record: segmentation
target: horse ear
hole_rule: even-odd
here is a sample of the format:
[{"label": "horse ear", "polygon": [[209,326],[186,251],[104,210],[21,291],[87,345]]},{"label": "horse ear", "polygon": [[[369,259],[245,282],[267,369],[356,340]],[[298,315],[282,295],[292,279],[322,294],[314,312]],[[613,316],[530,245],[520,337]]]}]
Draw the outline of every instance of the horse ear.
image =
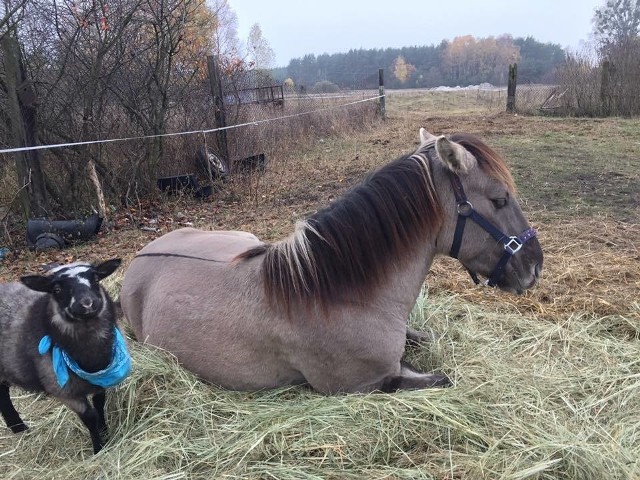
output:
[{"label": "horse ear", "polygon": [[436,139],[436,137],[421,127],[419,131],[420,142],[422,146],[423,145]]},{"label": "horse ear", "polygon": [[465,149],[465,148],[458,144],[449,140],[444,136],[440,136],[436,141],[435,147],[438,155],[449,169],[455,173],[466,173],[476,166],[477,161],[474,156]]}]

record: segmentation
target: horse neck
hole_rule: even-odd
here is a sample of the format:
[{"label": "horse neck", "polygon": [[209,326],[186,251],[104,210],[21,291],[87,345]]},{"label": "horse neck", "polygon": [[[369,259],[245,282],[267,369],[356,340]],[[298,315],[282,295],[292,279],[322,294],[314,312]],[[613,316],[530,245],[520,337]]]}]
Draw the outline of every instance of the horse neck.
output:
[{"label": "horse neck", "polygon": [[390,273],[388,278],[380,288],[379,299],[382,302],[397,309],[403,309],[404,319],[410,313],[418,297],[436,254],[436,248],[434,238],[428,238],[419,242],[405,261],[395,267]]}]

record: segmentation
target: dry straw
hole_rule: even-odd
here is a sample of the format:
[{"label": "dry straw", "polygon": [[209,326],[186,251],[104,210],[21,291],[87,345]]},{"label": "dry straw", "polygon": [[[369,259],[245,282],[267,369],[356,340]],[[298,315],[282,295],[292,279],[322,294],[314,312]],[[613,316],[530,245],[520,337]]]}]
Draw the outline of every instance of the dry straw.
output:
[{"label": "dry straw", "polygon": [[[432,346],[409,351],[409,358],[422,368],[444,370],[457,384],[451,389],[364,395],[323,396],[300,387],[255,393],[227,392],[201,382],[179,367],[169,355],[132,343],[134,374],[110,395],[107,406],[111,435],[106,449],[93,457],[83,427],[75,416],[55,402],[23,394],[16,404],[32,427],[26,434],[15,436],[6,429],[0,430],[0,478],[114,479],[243,478],[317,479],[337,478],[600,479],[628,479],[640,477],[640,359],[637,333],[640,329],[639,316],[574,314],[552,322],[471,304],[459,295],[434,295],[424,290],[410,320],[416,328],[432,328],[442,336]],[[637,332],[634,338],[620,332],[619,325],[628,324]]]}]

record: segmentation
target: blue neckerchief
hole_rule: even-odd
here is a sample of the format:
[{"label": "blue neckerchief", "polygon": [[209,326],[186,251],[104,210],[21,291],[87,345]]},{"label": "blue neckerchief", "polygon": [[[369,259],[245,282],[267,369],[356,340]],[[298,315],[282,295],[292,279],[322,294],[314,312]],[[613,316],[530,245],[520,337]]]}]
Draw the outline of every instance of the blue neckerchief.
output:
[{"label": "blue neckerchief", "polygon": [[113,346],[113,355],[112,360],[106,368],[97,372],[90,373],[82,370],[76,362],[63,350],[58,345],[53,345],[50,336],[46,335],[40,340],[38,347],[39,354],[43,355],[52,349],[52,361],[53,369],[60,387],[63,388],[69,380],[69,369],[79,377],[92,384],[105,388],[111,387],[118,384],[123,381],[130,372],[131,364],[131,359],[124,339],[118,328],[114,326],[115,340]]}]

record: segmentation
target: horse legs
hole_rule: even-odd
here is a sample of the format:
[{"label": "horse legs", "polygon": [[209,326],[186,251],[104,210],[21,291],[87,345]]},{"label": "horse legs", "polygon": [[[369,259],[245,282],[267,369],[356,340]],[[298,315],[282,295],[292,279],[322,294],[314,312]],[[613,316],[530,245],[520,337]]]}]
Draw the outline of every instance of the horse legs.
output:
[{"label": "horse legs", "polygon": [[401,361],[401,368],[400,375],[391,376],[386,378],[379,389],[383,392],[390,393],[400,390],[408,390],[441,387],[447,387],[453,384],[446,375],[434,373],[421,373],[405,361]]},{"label": "horse legs", "polygon": [[19,414],[15,409],[10,397],[9,384],[0,381],[0,411],[7,425],[12,431],[14,433],[22,432],[28,428],[21,418]]},{"label": "horse legs", "polygon": [[425,343],[432,342],[438,339],[439,336],[431,332],[423,332],[415,330],[407,326],[406,333],[406,345],[412,347],[418,346]]}]

